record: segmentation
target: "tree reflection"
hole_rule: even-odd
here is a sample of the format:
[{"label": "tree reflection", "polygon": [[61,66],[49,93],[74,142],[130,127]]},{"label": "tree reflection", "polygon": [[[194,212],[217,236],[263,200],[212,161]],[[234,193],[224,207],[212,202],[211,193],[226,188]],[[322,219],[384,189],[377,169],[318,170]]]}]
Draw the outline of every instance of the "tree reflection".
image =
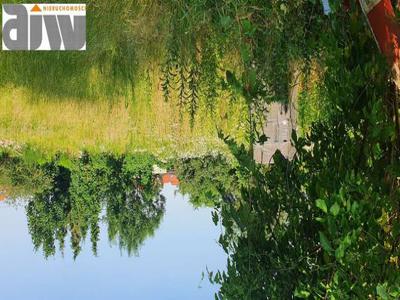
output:
[{"label": "tree reflection", "polygon": [[153,236],[155,231],[158,227],[164,214],[165,199],[162,195],[149,193],[149,194],[143,192],[138,189],[133,189],[127,193],[120,193],[108,201],[106,212],[106,219],[108,226],[109,241],[117,241],[121,249],[125,249],[129,255],[136,254],[140,246],[149,236]]},{"label": "tree reflection", "polygon": [[57,159],[40,167],[46,174],[51,175],[51,184],[40,193],[36,193],[26,206],[28,225],[35,250],[42,250],[46,258],[56,254],[57,243],[61,253],[64,253],[66,239],[70,236],[70,245],[75,259],[81,253],[83,243],[89,235],[93,254],[97,256],[97,252],[100,230],[100,222],[105,222],[108,226],[108,235],[110,242],[118,244],[121,250],[126,250],[129,255],[137,253],[139,248],[147,238],[152,235],[159,226],[165,211],[165,198],[159,194],[161,186],[153,177],[151,170],[153,158],[142,154],[138,158],[117,157],[109,155],[99,155],[91,156],[84,154],[79,160],[75,160],[69,168],[60,165]]},{"label": "tree reflection", "polygon": [[[223,156],[219,155],[215,156],[209,155],[204,157],[180,159],[176,161],[175,166],[177,175],[180,180],[180,184],[179,189],[181,193],[190,195],[190,200],[189,200],[194,207],[200,207],[204,206],[213,207],[223,198],[229,197],[237,188],[237,183],[238,179],[236,173],[232,167]],[[225,194],[221,195],[221,190],[223,190]]]},{"label": "tree reflection", "polygon": [[42,248],[43,252],[46,257],[56,254],[56,248],[55,243],[58,242],[60,250],[63,251],[65,243],[65,239],[68,231],[71,208],[71,202],[68,193],[69,188],[70,174],[64,169],[60,167],[58,175],[54,179],[53,184],[51,188],[35,195],[32,201],[29,202],[26,209],[29,231],[32,237],[33,245],[36,250]]}]

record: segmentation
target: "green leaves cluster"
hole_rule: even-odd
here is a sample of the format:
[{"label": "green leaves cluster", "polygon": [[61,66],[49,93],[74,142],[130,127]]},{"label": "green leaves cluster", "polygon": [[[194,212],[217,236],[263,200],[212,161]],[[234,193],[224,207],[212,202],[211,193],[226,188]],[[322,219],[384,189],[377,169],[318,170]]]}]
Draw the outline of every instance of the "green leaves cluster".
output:
[{"label": "green leaves cluster", "polygon": [[[175,163],[175,170],[176,174],[180,180],[180,184],[179,189],[181,193],[190,195],[190,200],[189,200],[194,207],[200,207],[205,206],[212,207],[223,200],[220,193],[221,189],[224,189],[227,193],[229,192],[234,193],[236,189],[235,184],[237,179],[235,173],[231,171],[231,165],[227,162],[225,158],[220,155],[216,156],[210,155],[196,158],[178,159]],[[225,200],[234,197],[231,195],[228,196],[224,195]]]},{"label": "green leaves cluster", "polygon": [[[292,136],[297,153],[292,161],[285,160],[279,152],[274,155],[274,165],[266,167],[255,164],[245,148],[230,139],[225,139],[240,164],[235,168],[239,197],[232,203],[221,202],[214,220],[221,219],[225,229],[219,241],[229,256],[227,270],[210,277],[212,281],[222,285],[217,297],[221,299],[286,299],[299,298],[322,299],[366,299],[371,298],[396,299],[400,280],[399,273],[399,206],[400,193],[398,184],[400,154],[398,146],[399,134],[395,128],[393,105],[394,99],[386,64],[378,52],[359,9],[349,14],[337,9],[335,14],[327,18],[321,17],[317,23],[323,26],[323,31],[312,46],[317,53],[310,58],[321,68],[317,91],[324,105],[324,118],[314,120],[309,132],[302,137]],[[229,75],[231,86],[240,86],[246,90],[246,77],[239,78]],[[284,4],[279,15],[286,16],[291,7]],[[309,58],[304,51],[301,56],[306,64]],[[253,34],[246,24],[245,28],[246,36]],[[249,67],[243,72],[248,74],[253,70]],[[257,69],[257,80],[261,78]],[[223,186],[219,191],[224,194]]]}]

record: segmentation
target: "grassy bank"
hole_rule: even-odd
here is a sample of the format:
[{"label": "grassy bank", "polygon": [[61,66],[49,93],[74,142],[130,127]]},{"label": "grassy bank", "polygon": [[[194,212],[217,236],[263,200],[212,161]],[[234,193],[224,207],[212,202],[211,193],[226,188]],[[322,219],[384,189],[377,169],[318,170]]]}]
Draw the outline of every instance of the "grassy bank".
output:
[{"label": "grassy bank", "polygon": [[[240,137],[246,124],[241,116],[240,103],[236,107],[220,104],[213,115],[203,112],[196,116],[197,120],[192,128],[187,115],[178,111],[174,102],[165,102],[156,90],[146,91],[144,86],[140,89],[136,89],[136,100],[128,104],[122,96],[112,100],[102,98],[95,101],[80,101],[74,98],[59,100],[43,97],[31,98],[30,92],[21,88],[7,87],[2,89],[0,99],[2,106],[0,113],[0,141],[12,141],[21,145],[27,144],[38,148],[42,151],[52,153],[59,151],[75,154],[84,149],[94,152],[114,152],[118,153],[145,150],[163,157],[176,154],[183,155],[193,152],[200,153],[216,149],[223,151],[224,147],[217,137],[216,128],[220,128],[229,134]],[[234,119],[223,118],[227,113],[237,115]]]}]

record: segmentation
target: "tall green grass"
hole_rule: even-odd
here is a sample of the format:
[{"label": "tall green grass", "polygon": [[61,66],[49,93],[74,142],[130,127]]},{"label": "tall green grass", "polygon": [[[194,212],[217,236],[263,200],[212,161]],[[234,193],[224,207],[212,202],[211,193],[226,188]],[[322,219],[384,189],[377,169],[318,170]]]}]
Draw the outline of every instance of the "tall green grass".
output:
[{"label": "tall green grass", "polygon": [[[29,145],[50,154],[60,151],[76,155],[84,149],[93,152],[102,152],[107,151],[120,153],[135,151],[149,151],[161,157],[168,157],[176,155],[191,155],[195,153],[205,153],[212,150],[224,151],[225,147],[218,139],[216,129],[219,128],[228,134],[244,139],[243,133],[246,126],[246,122],[242,115],[242,109],[239,102],[232,106],[226,101],[221,102],[214,114],[210,114],[204,110],[198,112],[193,129],[190,124],[189,116],[178,111],[175,102],[164,102],[160,91],[149,88],[144,81],[135,92],[136,101],[127,103],[124,97],[115,97],[111,103],[107,98],[102,98],[95,101],[82,101],[73,98],[58,100],[44,96],[36,98],[34,102],[30,101],[31,94],[29,90],[12,86],[2,88],[0,99],[1,106],[0,115],[0,141],[12,141],[22,146]],[[225,118],[228,113],[236,117]]]}]

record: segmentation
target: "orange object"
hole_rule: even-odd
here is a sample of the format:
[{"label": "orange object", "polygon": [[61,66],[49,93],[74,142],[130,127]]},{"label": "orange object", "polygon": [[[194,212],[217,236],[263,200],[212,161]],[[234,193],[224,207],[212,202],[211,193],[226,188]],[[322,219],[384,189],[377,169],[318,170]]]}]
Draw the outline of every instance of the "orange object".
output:
[{"label": "orange object", "polygon": [[162,175],[162,183],[165,184],[171,183],[174,186],[178,186],[180,182],[176,175],[168,173]]},{"label": "orange object", "polygon": [[180,183],[178,178],[174,175],[171,177],[171,184],[175,186],[178,186],[179,184]]},{"label": "orange object", "polygon": [[41,12],[42,11],[38,5],[37,4],[32,8],[31,12]]},{"label": "orange object", "polygon": [[7,199],[7,195],[4,193],[0,193],[0,202],[3,201]]}]

